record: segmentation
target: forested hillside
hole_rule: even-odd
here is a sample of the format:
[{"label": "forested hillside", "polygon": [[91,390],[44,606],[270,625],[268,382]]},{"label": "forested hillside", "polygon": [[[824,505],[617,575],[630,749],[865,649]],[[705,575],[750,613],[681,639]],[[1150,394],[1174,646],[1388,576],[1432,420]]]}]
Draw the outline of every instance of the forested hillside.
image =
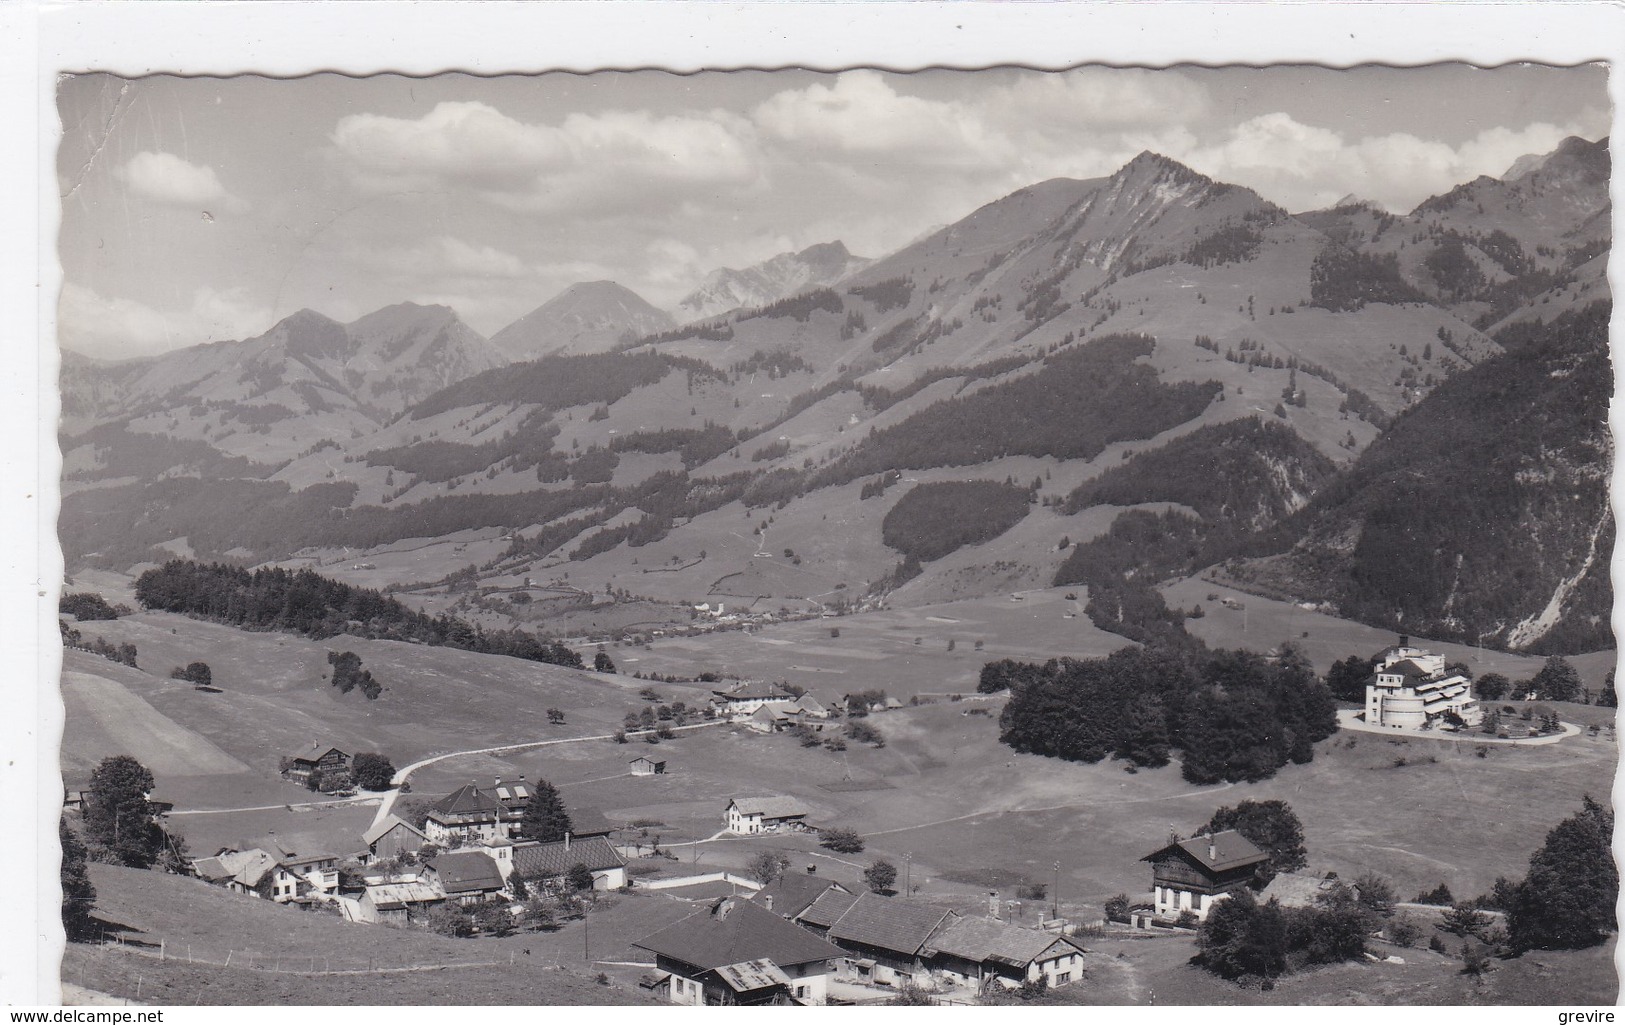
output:
[{"label": "forested hillside", "polygon": [[1537,328],[1521,327],[1505,336],[1508,352],[1448,381],[1397,421],[1345,475],[1330,483],[1288,527],[1295,545],[1283,555],[1226,566],[1232,578],[1306,599],[1330,601],[1352,618],[1436,637],[1502,643],[1538,652],[1584,650],[1612,646],[1608,569],[1615,536],[1607,490],[1613,450],[1606,420],[1613,376],[1606,343],[1610,304],[1598,303]]}]

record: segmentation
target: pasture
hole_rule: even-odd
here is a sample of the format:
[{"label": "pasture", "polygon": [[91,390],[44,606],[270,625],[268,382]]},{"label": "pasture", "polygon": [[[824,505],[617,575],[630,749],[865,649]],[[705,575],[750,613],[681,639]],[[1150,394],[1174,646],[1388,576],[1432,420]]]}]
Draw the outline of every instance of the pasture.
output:
[{"label": "pasture", "polygon": [[[574,946],[566,953],[567,930],[560,930],[556,958],[535,943],[540,936],[518,935],[501,939],[453,939],[414,929],[359,927],[328,914],[305,912],[234,894],[193,879],[94,864],[89,869],[98,894],[96,916],[127,944],[125,949],[86,944],[68,944],[62,968],[62,980],[132,999],[140,977],[143,1000],[163,1004],[648,1004],[654,1000],[625,980],[608,987],[592,982],[597,968],[581,960],[580,922],[575,923]],[[626,947],[617,930],[605,938],[618,954]],[[166,960],[136,952],[156,953],[162,940]]]},{"label": "pasture", "polygon": [[[1015,753],[999,744],[996,718],[963,713],[999,702],[969,701],[930,704],[870,716],[888,743],[879,749],[851,742],[845,753],[802,747],[791,736],[758,734],[736,726],[696,731],[659,745],[596,743],[562,746],[509,757],[447,760],[425,773],[419,792],[442,792],[471,778],[517,772],[550,780],[572,804],[599,808],[618,825],[638,821],[673,848],[684,870],[742,867],[761,846],[779,848],[849,883],[876,856],[901,865],[912,854],[911,879],[926,894],[1007,893],[1022,881],[1051,883],[1059,859],[1062,904],[1095,907],[1115,892],[1138,894],[1149,889],[1149,870],[1137,860],[1165,838],[1170,827],[1189,835],[1220,805],[1276,798],[1289,802],[1305,824],[1311,871],[1353,876],[1370,869],[1389,878],[1404,897],[1445,882],[1461,897],[1484,893],[1498,875],[1519,876],[1547,831],[1578,808],[1582,795],[1607,796],[1618,753],[1606,736],[1579,736],[1548,747],[1479,749],[1471,740],[1398,739],[1343,732],[1318,745],[1313,764],[1283,768],[1274,779],[1254,784],[1196,786],[1181,780],[1177,764],[1128,774],[1121,763],[1080,764]],[[868,837],[865,853],[835,856],[800,835],[720,840],[689,846],[723,829],[723,811],[731,797],[786,793],[802,799],[816,824],[853,826]],[[670,762],[665,776],[627,776],[626,761],[644,752]]]},{"label": "pasture", "polygon": [[[1188,610],[1200,605],[1204,617],[1185,621],[1186,630],[1213,648],[1248,648],[1262,651],[1289,640],[1301,646],[1321,675],[1335,662],[1353,654],[1365,658],[1396,642],[1397,633],[1302,608],[1292,603],[1264,598],[1195,577],[1161,587],[1167,605]],[[1544,662],[1543,657],[1508,653],[1412,635],[1412,642],[1467,665],[1474,676],[1495,672],[1514,680],[1535,676]],[[1606,673],[1614,667],[1618,653],[1612,650],[1568,656],[1586,687],[1600,691]],[[1234,600],[1244,608],[1229,608],[1207,597],[1214,594]]]}]

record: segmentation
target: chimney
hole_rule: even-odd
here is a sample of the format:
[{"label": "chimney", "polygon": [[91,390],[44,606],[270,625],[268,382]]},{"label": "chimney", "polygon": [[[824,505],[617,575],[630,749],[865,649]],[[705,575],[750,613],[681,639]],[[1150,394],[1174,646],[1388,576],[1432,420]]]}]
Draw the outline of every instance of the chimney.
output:
[{"label": "chimney", "polygon": [[996,891],[989,891],[988,900],[988,909],[987,916],[989,920],[998,921],[998,896]]},{"label": "chimney", "polygon": [[770,911],[773,910],[773,895],[769,894],[763,898],[765,908]]},{"label": "chimney", "polygon": [[1217,862],[1217,849],[1215,839],[1210,832],[1207,837],[1208,841],[1208,861]]},{"label": "chimney", "polygon": [[809,875],[813,875],[817,873],[817,864],[808,864],[806,867],[806,871]]},{"label": "chimney", "polygon": [[718,921],[724,920],[732,909],[733,903],[731,899],[726,898],[718,902],[715,911],[715,916]]},{"label": "chimney", "polygon": [[565,851],[570,851],[571,836],[570,832],[564,832],[564,847]]}]

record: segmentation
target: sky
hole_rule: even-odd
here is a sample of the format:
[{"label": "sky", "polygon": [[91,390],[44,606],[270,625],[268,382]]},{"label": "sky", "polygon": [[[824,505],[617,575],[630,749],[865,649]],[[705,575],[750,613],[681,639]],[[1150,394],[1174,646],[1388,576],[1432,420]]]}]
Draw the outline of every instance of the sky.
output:
[{"label": "sky", "polygon": [[1145,149],[1160,152],[1216,179],[1249,187],[1292,212],[1327,206],[1351,194],[1398,212],[1482,174],[1501,175],[1520,155],[1548,152],[1569,135],[1600,139],[1611,120],[1604,67],[1438,67],[1335,70],[1317,67],[932,71],[740,71],[682,76],[656,71],[489,77],[119,78],[98,74],[63,76],[57,92],[63,135],[56,166],[61,200],[59,342],[80,353],[118,360],[210,341],[254,336],[303,307],[346,322],[397,301],[446,304],[487,337],[577,281],[614,280],[670,309],[711,271],[838,239],[859,256],[879,257],[1018,188],[1053,177],[1104,177]]}]

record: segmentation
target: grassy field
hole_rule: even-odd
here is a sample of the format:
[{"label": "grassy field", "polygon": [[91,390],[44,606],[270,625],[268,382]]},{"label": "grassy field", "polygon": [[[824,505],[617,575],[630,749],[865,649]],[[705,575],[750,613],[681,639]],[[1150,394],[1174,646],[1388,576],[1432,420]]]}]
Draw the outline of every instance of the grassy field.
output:
[{"label": "grassy field", "polygon": [[[1495,747],[1479,758],[1475,742],[1340,734],[1319,745],[1312,765],[1285,767],[1272,781],[1198,788],[1181,780],[1177,765],[1127,774],[1120,763],[1079,764],[1014,753],[998,744],[996,718],[967,712],[998,707],[994,701],[941,702],[870,716],[888,741],[882,750],[855,744],[839,754],[735,727],[691,733],[651,751],[670,763],[667,776],[626,776],[625,760],[645,752],[645,745],[583,744],[547,749],[510,758],[452,759],[425,775],[445,789],[470,777],[521,771],[553,781],[571,803],[599,807],[616,823],[643,821],[668,844],[704,839],[722,828],[724,807],[733,796],[792,793],[809,805],[813,822],[853,826],[870,836],[864,854],[833,857],[802,836],[732,839],[676,849],[683,864],[706,869],[741,866],[762,846],[779,848],[844,881],[856,881],[868,860],[883,856],[900,866],[912,854],[911,879],[928,893],[960,894],[1013,889],[1020,881],[1051,882],[1059,859],[1062,900],[1097,909],[1111,893],[1149,890],[1149,871],[1137,860],[1175,828],[1189,834],[1216,808],[1248,798],[1287,800],[1305,823],[1312,871],[1355,875],[1369,869],[1389,877],[1405,897],[1445,881],[1458,896],[1483,893],[1498,875],[1519,876],[1547,830],[1578,808],[1582,794],[1604,797],[1611,789],[1617,748],[1605,737],[1580,736],[1543,748]],[[867,781],[871,789],[847,790],[848,780]]]},{"label": "grassy field", "polygon": [[[1116,934],[1086,941],[1091,953],[1085,957],[1086,982],[1051,993],[1054,1003],[1085,1005],[1186,1005],[1191,1006],[1290,1005],[1530,1005],[1611,1006],[1616,1002],[1619,989],[1612,962],[1613,944],[1578,952],[1539,952],[1496,962],[1481,984],[1462,974],[1460,956],[1440,955],[1421,948],[1400,949],[1373,943],[1377,955],[1397,954],[1405,964],[1350,962],[1279,979],[1273,991],[1239,987],[1188,963],[1196,951],[1191,939],[1176,936],[1128,937]],[[1459,950],[1459,940],[1445,936],[1451,951]]]},{"label": "grassy field", "polygon": [[[1196,578],[1189,578],[1161,588],[1168,606],[1188,609],[1201,606],[1204,617],[1186,620],[1186,629],[1211,647],[1266,649],[1288,639],[1302,646],[1319,673],[1324,674],[1333,663],[1350,655],[1367,657],[1396,642],[1396,633],[1304,609],[1294,604],[1268,599]],[[1545,660],[1541,657],[1513,654],[1414,636],[1412,642],[1467,665],[1475,676],[1495,671],[1513,680],[1535,676]],[[1569,656],[1586,687],[1599,690],[1608,671],[1613,669],[1618,655],[1614,650]],[[1242,609],[1228,608],[1207,596],[1214,594],[1240,602]]]},{"label": "grassy field", "polygon": [[[591,981],[596,971],[577,957],[563,964],[536,947],[535,936],[514,936],[499,940],[452,939],[417,930],[354,926],[332,915],[304,912],[233,894],[196,880],[93,864],[90,874],[98,892],[97,914],[127,945],[127,950],[71,943],[64,958],[62,979],[104,992],[133,998],[139,977],[142,1001],[166,1004],[545,1004],[652,1003],[652,998],[623,980],[607,987]],[[167,960],[161,962],[133,951],[156,952],[161,940]],[[231,967],[199,961],[225,962],[229,951]],[[580,951],[579,922],[574,949]]]}]

